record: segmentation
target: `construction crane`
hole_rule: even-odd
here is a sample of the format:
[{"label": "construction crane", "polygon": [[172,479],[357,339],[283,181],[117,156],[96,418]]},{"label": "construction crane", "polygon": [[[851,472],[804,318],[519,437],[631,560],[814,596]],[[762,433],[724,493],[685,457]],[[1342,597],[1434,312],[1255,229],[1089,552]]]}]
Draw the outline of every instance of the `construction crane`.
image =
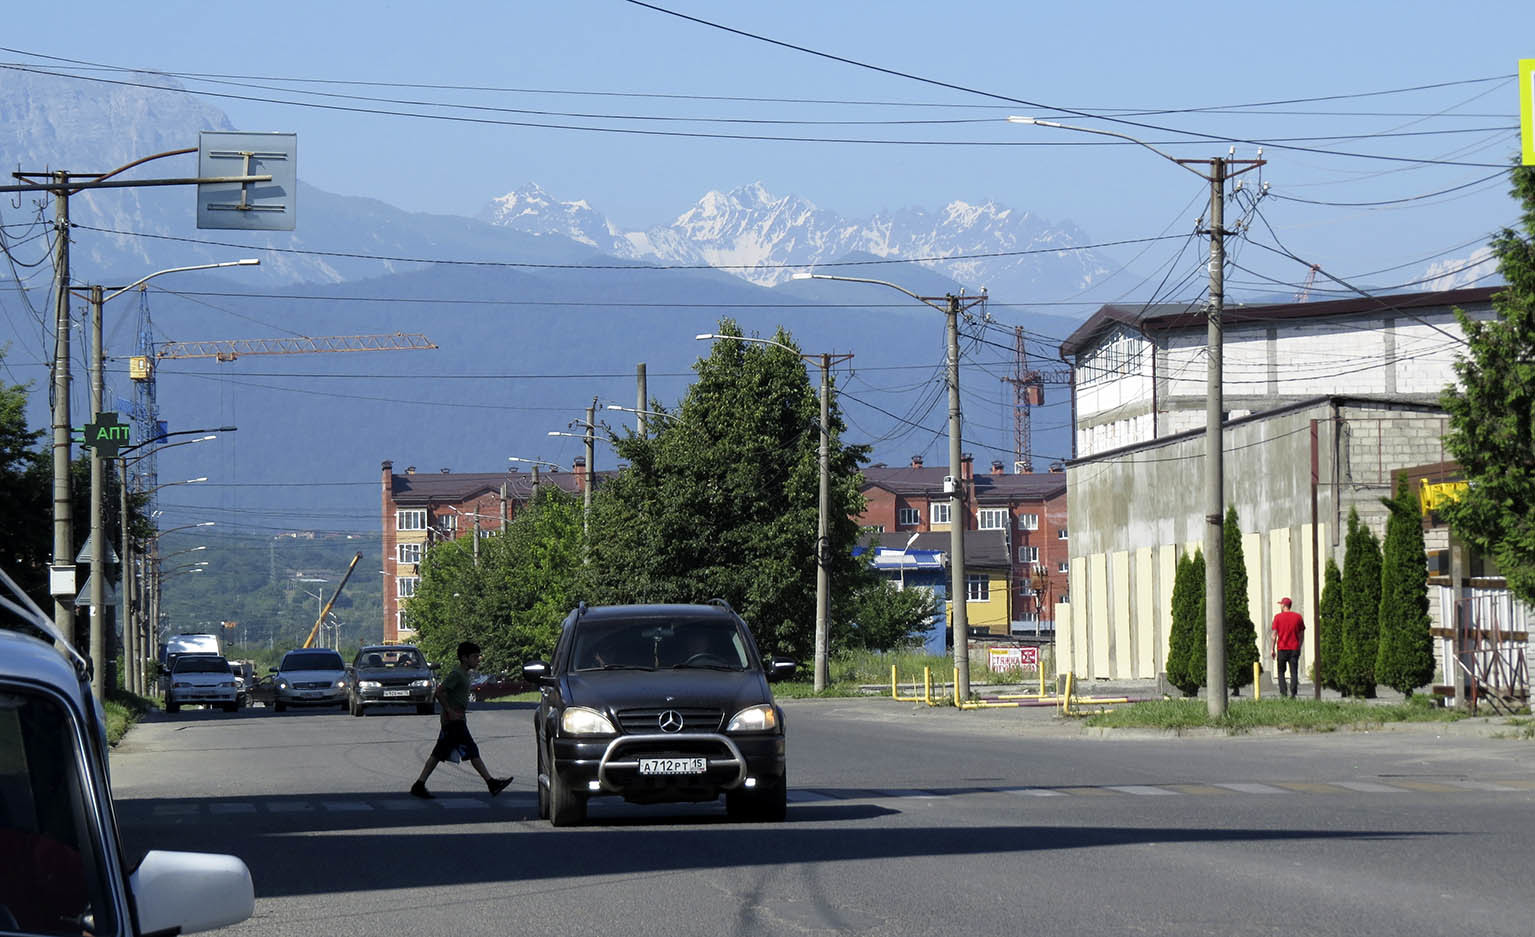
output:
[{"label": "construction crane", "polygon": [[1014,396],[1014,433],[1015,455],[1014,472],[1019,473],[1033,473],[1032,433],[1030,408],[1044,405],[1044,385],[1048,383],[1070,386],[1072,382],[1072,368],[1045,370],[1034,369],[1030,365],[1022,327],[1016,325],[1014,373],[1002,379],[1004,383],[1012,385]]},{"label": "construction crane", "polygon": [[1303,303],[1307,301],[1317,273],[1320,269],[1319,264],[1311,264],[1307,277],[1300,291],[1295,295],[1295,303]]}]

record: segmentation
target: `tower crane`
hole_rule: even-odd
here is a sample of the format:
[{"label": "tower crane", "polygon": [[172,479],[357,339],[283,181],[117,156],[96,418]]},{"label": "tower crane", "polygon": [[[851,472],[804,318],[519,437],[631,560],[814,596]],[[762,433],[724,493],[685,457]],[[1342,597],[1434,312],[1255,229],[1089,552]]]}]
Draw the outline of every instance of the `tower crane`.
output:
[{"label": "tower crane", "polygon": [[1014,430],[1015,456],[1014,471],[1018,473],[1033,473],[1031,408],[1044,405],[1044,384],[1072,385],[1072,369],[1068,368],[1044,370],[1034,369],[1030,365],[1022,326],[1015,326],[1015,350],[1014,373],[1001,379],[1012,386],[1014,395]]}]

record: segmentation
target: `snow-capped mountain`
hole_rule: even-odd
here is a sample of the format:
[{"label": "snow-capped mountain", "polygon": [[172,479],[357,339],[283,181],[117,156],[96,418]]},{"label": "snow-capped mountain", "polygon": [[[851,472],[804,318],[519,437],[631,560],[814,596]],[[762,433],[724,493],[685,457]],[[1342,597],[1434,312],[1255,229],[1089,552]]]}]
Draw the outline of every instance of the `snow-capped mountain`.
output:
[{"label": "snow-capped mountain", "polygon": [[639,231],[620,231],[585,201],[559,202],[533,184],[496,199],[482,217],[496,224],[535,234],[556,234],[582,242],[613,256],[677,264],[708,264],[765,287],[789,280],[797,265],[831,264],[854,253],[885,259],[913,259],[971,288],[987,287],[995,295],[1024,291],[1057,295],[1084,289],[1108,271],[1105,262],[1090,251],[1070,250],[1087,240],[1071,223],[1056,224],[990,201],[978,205],[956,200],[936,211],[916,207],[880,213],[864,219],[849,219],[795,196],[776,196],[758,182],[724,193],[712,191],[668,224]]}]

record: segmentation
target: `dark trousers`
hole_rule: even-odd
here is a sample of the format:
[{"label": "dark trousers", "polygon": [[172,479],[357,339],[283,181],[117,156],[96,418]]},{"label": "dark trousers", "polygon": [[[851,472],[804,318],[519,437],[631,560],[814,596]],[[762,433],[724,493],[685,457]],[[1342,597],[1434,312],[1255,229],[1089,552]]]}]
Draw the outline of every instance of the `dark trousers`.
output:
[{"label": "dark trousers", "polygon": [[[1298,690],[1298,673],[1301,653],[1300,649],[1277,649],[1277,683],[1281,696],[1296,697]],[[1285,675],[1287,666],[1289,670],[1289,682],[1287,691]]]}]

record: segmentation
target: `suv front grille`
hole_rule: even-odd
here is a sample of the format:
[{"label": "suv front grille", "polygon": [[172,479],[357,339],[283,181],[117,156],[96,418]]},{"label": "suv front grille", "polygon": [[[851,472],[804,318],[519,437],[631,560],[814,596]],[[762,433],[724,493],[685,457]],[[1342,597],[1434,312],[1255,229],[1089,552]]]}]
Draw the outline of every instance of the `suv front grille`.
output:
[{"label": "suv front grille", "polygon": [[661,718],[663,713],[674,712],[680,716],[683,724],[680,733],[713,733],[721,730],[723,715],[720,709],[705,707],[663,707],[621,710],[617,713],[622,731],[629,733],[650,733],[661,732]]}]

